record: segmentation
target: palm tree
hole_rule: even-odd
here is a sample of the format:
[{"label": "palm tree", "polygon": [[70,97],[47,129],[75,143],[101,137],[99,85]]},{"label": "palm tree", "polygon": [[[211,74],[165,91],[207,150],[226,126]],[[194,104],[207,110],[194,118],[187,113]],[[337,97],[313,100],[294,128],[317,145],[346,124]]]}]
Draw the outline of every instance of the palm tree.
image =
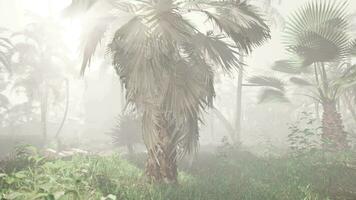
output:
[{"label": "palm tree", "polygon": [[142,145],[141,139],[142,131],[141,127],[141,122],[140,118],[134,115],[130,114],[123,114],[118,117],[117,123],[113,129],[109,132],[113,139],[113,143],[118,146],[126,146],[128,151],[129,155],[131,155],[135,152],[134,150],[134,146],[141,143]]},{"label": "palm tree", "polygon": [[62,68],[68,65],[68,59],[64,53],[64,48],[59,39],[58,32],[51,21],[40,19],[40,21],[28,25],[24,30],[13,35],[14,44],[13,53],[18,58],[13,60],[12,65],[16,79],[13,88],[18,89],[22,88],[26,95],[29,103],[34,107],[38,101],[39,105],[41,126],[41,131],[44,141],[46,142],[48,136],[47,127],[49,111],[50,99],[57,100],[61,95],[61,90],[58,86],[62,85],[66,80]]},{"label": "palm tree", "polygon": [[[148,157],[146,165],[146,174],[151,182],[168,183],[177,183],[177,159],[186,154],[194,152],[198,148],[199,124],[203,110],[213,105],[214,91],[214,74],[213,67],[218,66],[228,72],[241,67],[237,57],[241,50],[248,52],[254,47],[260,44],[264,41],[254,39],[262,37],[266,39],[269,35],[269,29],[255,7],[239,0],[214,1],[190,0],[152,0],[142,1],[131,0],[129,1],[109,1],[113,6],[114,15],[108,17],[100,18],[97,25],[91,30],[85,46],[82,73],[88,66],[97,46],[104,36],[110,32],[114,32],[112,39],[108,45],[113,61],[113,65],[125,88],[127,102],[135,107],[143,116],[142,124],[144,131],[143,138],[148,151]],[[211,27],[217,27],[216,31],[210,31],[206,34],[201,32],[202,26],[191,21],[193,12],[207,19]],[[122,21],[118,13],[129,13],[131,17],[127,23],[117,27],[118,22]],[[73,1],[71,8],[78,7],[83,1]]]},{"label": "palm tree", "polygon": [[[322,125],[322,138],[324,141],[324,147],[328,149],[343,149],[347,147],[347,135],[344,129],[342,118],[336,107],[338,99],[347,89],[354,85],[355,78],[354,73],[349,73],[353,67],[344,64],[347,59],[351,56],[351,51],[354,47],[354,43],[349,33],[349,24],[348,15],[346,10],[347,6],[346,2],[338,3],[327,2],[329,3],[315,1],[308,3],[292,16],[286,25],[285,42],[287,50],[291,53],[291,59],[276,62],[272,69],[288,74],[291,82],[310,91],[308,95],[321,104],[323,108]],[[284,91],[283,82],[273,81],[273,77],[268,77],[263,80],[269,80],[267,84],[260,81],[251,81],[255,83],[270,86],[263,93],[263,98],[277,96],[285,98]]]}]

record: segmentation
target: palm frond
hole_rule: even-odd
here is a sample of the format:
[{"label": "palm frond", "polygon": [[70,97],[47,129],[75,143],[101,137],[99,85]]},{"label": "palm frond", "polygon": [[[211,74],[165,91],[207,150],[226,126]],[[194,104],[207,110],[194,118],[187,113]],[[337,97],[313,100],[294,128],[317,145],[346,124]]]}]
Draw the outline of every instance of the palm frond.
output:
[{"label": "palm frond", "polygon": [[289,100],[282,91],[277,90],[268,88],[265,88],[264,90],[263,88],[258,98],[258,103],[262,103],[279,102],[285,103],[289,102]]},{"label": "palm frond", "polygon": [[[221,32],[225,34],[234,41],[238,48],[242,51],[249,53],[251,52],[253,48],[262,45],[266,40],[270,38],[270,31],[261,14],[256,7],[249,4],[245,1],[237,1],[233,0],[219,1],[218,0],[212,1],[199,1],[201,0],[194,1],[190,1],[188,10],[192,8],[196,8],[193,10],[205,14],[209,21],[210,21],[219,28]],[[210,9],[214,7],[215,11]]]},{"label": "palm frond", "polygon": [[283,91],[285,90],[285,85],[283,81],[275,77],[261,76],[254,76],[248,79],[248,81],[249,83],[254,84],[260,86],[270,87],[278,90]]},{"label": "palm frond", "polygon": [[221,36],[208,35],[204,35],[199,33],[200,34],[195,35],[193,40],[192,40],[196,46],[196,48],[201,49],[203,53],[203,55],[207,55],[214,63],[220,66],[224,69],[225,72],[231,72],[232,69],[236,69],[241,68],[242,65],[237,58],[238,52],[235,51],[233,46],[230,45],[223,41]]},{"label": "palm frond", "polygon": [[84,38],[85,38],[85,41],[83,41],[84,50],[83,55],[83,60],[81,70],[81,74],[82,76],[85,72],[86,68],[91,65],[90,64],[91,60],[98,46],[103,39],[111,24],[115,18],[116,17],[104,17],[106,18],[102,18],[98,19],[93,27],[87,34]]},{"label": "palm frond", "polygon": [[291,60],[281,60],[274,62],[274,63],[271,68],[275,71],[293,75],[297,75],[303,73],[309,73],[310,68],[302,67],[302,66],[300,62],[294,60],[294,62],[291,58]]},{"label": "palm frond", "polygon": [[293,84],[295,84],[299,86],[313,86],[313,84],[309,82],[309,81],[302,78],[296,77],[291,77],[290,80]]},{"label": "palm frond", "polygon": [[327,2],[313,1],[308,3],[297,12],[290,17],[286,26],[285,41],[288,51],[297,54],[303,61],[304,66],[307,66],[317,62],[326,62],[337,61],[343,59],[349,55],[350,37],[348,33],[349,27],[349,23],[347,19],[347,10],[346,12],[347,4],[343,1],[337,3],[330,1]]},{"label": "palm frond", "polygon": [[112,129],[108,134],[112,136],[114,145],[115,144],[121,146],[129,145],[133,145],[141,142],[142,134],[142,129],[141,118],[140,118],[134,114],[123,114],[118,117],[115,125]]}]

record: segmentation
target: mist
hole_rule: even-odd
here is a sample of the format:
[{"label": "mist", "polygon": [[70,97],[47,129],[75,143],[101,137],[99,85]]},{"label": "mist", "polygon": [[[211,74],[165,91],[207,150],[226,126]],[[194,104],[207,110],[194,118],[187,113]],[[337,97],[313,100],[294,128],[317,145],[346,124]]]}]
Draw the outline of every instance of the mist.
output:
[{"label": "mist", "polygon": [[333,199],[356,199],[356,7],[355,0],[223,0],[60,0],[0,0],[0,200],[45,199],[111,200],[122,199],[217,199],[306,199],[310,200]]}]

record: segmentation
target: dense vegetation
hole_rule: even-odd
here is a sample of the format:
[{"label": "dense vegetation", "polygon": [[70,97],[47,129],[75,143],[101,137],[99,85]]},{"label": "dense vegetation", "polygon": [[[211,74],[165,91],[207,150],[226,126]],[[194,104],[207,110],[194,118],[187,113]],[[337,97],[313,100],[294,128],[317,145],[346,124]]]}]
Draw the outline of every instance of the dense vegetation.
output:
[{"label": "dense vegetation", "polygon": [[203,153],[199,155],[192,165],[185,161],[180,164],[181,171],[179,177],[179,185],[173,186],[148,184],[143,172],[144,160],[145,155],[138,155],[132,156],[126,160],[118,155],[109,156],[79,155],[58,159],[41,157],[33,148],[24,148],[16,157],[12,157],[5,163],[0,163],[5,173],[0,173],[0,190],[3,194],[2,198],[10,200],[29,199],[64,200],[69,199],[86,200],[105,199],[109,200],[118,199],[132,200],[141,199],[163,200],[194,199],[198,200],[243,199],[249,200],[264,199],[297,200],[301,199],[310,200],[340,199],[351,200],[356,198],[356,184],[354,180],[356,176],[356,159],[351,152],[328,153],[317,151],[302,154],[277,157],[257,157],[250,153],[233,149],[229,146],[222,146],[216,153]]},{"label": "dense vegetation", "polygon": [[[270,0],[72,0],[66,5],[62,2],[57,14],[53,14],[53,0],[48,0],[48,17],[32,16],[32,22],[18,28],[0,29],[0,200],[147,200],[221,200],[270,200],[356,200],[356,25],[351,2],[334,0],[307,0],[290,15],[283,10],[290,1]],[[283,55],[272,59],[274,42],[282,45]],[[72,32],[67,37],[65,32],[75,30],[78,21],[82,24],[76,38]],[[80,59],[73,52],[78,46],[82,50]],[[89,73],[89,67],[98,68],[98,74]],[[267,56],[254,53],[263,48]],[[251,63],[263,63],[264,66],[253,67]]]}]

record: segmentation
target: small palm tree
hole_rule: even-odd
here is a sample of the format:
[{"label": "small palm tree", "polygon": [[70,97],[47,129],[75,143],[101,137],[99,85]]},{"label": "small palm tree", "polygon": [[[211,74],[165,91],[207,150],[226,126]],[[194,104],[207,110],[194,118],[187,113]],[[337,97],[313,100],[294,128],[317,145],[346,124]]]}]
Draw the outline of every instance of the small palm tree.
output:
[{"label": "small palm tree", "polygon": [[[98,44],[106,35],[114,35],[108,45],[113,60],[113,64],[125,88],[127,101],[135,107],[143,116],[142,123],[144,131],[143,139],[148,150],[148,159],[146,165],[146,174],[152,182],[177,183],[177,159],[187,153],[191,153],[197,149],[199,136],[199,124],[202,112],[209,106],[213,106],[214,88],[214,66],[222,67],[227,73],[242,66],[237,57],[242,51],[249,52],[254,47],[262,44],[265,39],[269,38],[269,29],[255,7],[245,1],[235,0],[214,0],[210,1],[194,0],[158,0],[102,1],[97,2],[108,2],[113,6],[112,15],[101,18],[90,32],[85,46],[82,73],[88,66]],[[206,19],[211,28],[216,27],[215,31],[204,33],[200,31],[205,27],[200,23],[192,23],[194,13]],[[86,8],[95,5],[76,0],[68,10],[74,10],[82,5]],[[119,17],[123,12],[131,16],[127,23],[117,26],[123,20]]]},{"label": "small palm tree", "polygon": [[[336,104],[340,96],[344,94],[349,88],[355,84],[355,73],[350,73],[354,68],[354,66],[346,65],[347,61],[352,55],[352,50],[354,47],[354,41],[349,32],[350,23],[346,9],[348,5],[344,2],[340,3],[324,2],[315,1],[308,3],[291,17],[286,25],[285,42],[288,51],[291,55],[291,59],[278,61],[273,67],[274,70],[288,74],[289,80],[296,85],[308,90],[309,92],[308,96],[312,98],[322,105],[324,113],[322,119],[322,137],[325,143],[325,148],[336,149],[343,149],[347,147],[347,135],[344,129],[342,118],[336,107]],[[263,85],[268,86],[263,92],[263,97],[281,97],[285,99],[285,91],[282,82],[272,77],[268,77],[263,81],[255,79],[251,81]]]},{"label": "small palm tree", "polygon": [[140,118],[137,117],[131,114],[125,114],[118,117],[117,123],[113,129],[109,132],[109,135],[111,135],[113,139],[113,143],[118,146],[126,146],[128,151],[130,155],[134,153],[134,146],[141,143],[142,144],[141,139],[142,141],[142,127]]}]

